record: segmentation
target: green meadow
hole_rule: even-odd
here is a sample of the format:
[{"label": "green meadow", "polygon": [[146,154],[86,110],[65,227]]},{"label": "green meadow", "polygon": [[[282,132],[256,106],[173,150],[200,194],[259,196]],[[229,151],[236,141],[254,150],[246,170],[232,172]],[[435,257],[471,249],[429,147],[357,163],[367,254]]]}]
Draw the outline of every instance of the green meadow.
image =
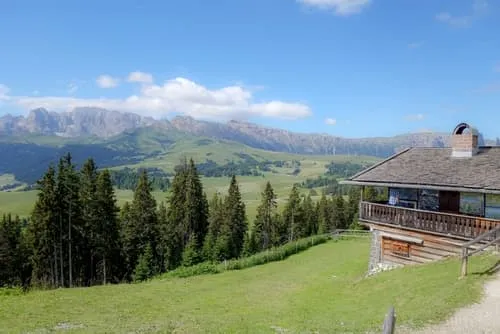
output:
[{"label": "green meadow", "polygon": [[366,278],[369,243],[368,238],[352,238],[319,245],[280,261],[241,270],[229,271],[220,274],[178,278],[154,279],[148,283],[111,285],[86,288],[60,289],[48,291],[35,291],[25,294],[0,296],[0,333],[43,333],[66,329],[73,333],[364,333],[368,331],[379,332],[386,312],[392,304],[396,308],[398,326],[418,327],[444,320],[458,308],[479,300],[483,283],[489,276],[484,274],[496,261],[496,257],[488,254],[474,257],[471,262],[471,274],[466,279],[458,280],[459,261],[455,259],[425,265],[406,267]]}]

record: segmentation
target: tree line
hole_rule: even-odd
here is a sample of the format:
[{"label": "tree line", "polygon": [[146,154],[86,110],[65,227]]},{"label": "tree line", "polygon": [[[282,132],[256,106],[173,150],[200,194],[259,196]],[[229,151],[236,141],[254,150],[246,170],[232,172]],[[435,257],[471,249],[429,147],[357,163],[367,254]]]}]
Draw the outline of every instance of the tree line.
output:
[{"label": "tree line", "polygon": [[138,281],[183,266],[190,266],[206,261],[216,262],[250,255],[301,238],[330,231],[336,228],[346,228],[355,221],[360,193],[351,188],[347,202],[342,195],[330,197],[324,194],[315,204],[309,196],[300,195],[298,186],[293,186],[283,210],[278,210],[278,200],[270,182],[266,183],[253,225],[249,227],[246,210],[236,177],[232,175],[227,194],[216,193],[208,202],[194,160],[185,160],[177,167],[165,200],[158,203],[152,194],[153,186],[146,169],[141,170],[132,200],[119,209],[115,196],[111,174],[107,169],[99,171],[93,159],[88,159],[79,170],[72,161],[71,155],[67,154],[59,160],[57,167],[50,165],[37,184],[39,191],[29,222],[6,214],[0,224],[0,286],[67,287]]},{"label": "tree line", "polygon": [[154,190],[167,191],[170,186],[170,182],[169,177],[173,175],[171,175],[158,168],[139,168],[137,171],[128,167],[118,170],[114,170],[110,171],[113,185],[120,189],[124,189],[133,190],[137,188],[140,173],[144,169],[147,171],[151,185]]}]

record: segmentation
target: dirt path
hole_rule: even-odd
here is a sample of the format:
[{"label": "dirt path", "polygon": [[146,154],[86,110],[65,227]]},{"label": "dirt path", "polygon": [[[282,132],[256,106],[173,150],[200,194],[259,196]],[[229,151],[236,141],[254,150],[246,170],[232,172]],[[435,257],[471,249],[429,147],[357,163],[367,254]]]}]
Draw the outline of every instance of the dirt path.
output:
[{"label": "dirt path", "polygon": [[483,298],[480,303],[471,305],[457,311],[453,316],[443,323],[425,328],[426,329],[415,331],[409,331],[402,329],[396,329],[395,333],[429,334],[454,333],[471,333],[476,334],[491,333],[500,334],[500,274],[496,274],[496,277],[485,284],[485,290]]}]

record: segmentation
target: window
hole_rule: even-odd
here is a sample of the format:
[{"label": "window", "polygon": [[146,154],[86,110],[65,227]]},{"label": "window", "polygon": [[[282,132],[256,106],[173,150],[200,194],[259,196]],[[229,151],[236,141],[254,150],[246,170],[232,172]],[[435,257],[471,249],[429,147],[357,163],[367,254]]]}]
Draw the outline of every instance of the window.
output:
[{"label": "window", "polygon": [[399,206],[411,208],[416,208],[416,206],[418,195],[418,189],[400,188],[389,188],[389,204]]},{"label": "window", "polygon": [[492,194],[487,194],[486,197],[485,213],[485,217],[490,218],[496,219],[500,219],[500,195]]},{"label": "window", "polygon": [[422,189],[424,190],[420,190],[420,192],[418,208],[422,210],[433,211],[439,211],[439,192],[435,190],[430,190]]},{"label": "window", "polygon": [[460,193],[460,213],[477,216],[483,216],[484,214],[483,210],[484,204],[484,198],[483,194],[477,193]]}]

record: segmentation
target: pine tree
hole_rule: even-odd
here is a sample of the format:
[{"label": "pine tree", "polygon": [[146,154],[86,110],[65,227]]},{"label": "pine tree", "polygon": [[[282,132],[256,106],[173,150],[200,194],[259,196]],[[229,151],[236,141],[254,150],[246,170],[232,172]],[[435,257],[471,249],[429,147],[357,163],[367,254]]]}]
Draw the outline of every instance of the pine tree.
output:
[{"label": "pine tree", "polygon": [[276,213],[277,203],[274,191],[269,181],[266,184],[265,189],[261,196],[262,196],[261,203],[257,209],[257,213],[252,232],[255,238],[258,250],[265,250],[272,246],[277,240],[275,239],[279,238],[277,231],[279,228]]},{"label": "pine tree", "polygon": [[120,251],[121,247],[120,238],[120,230],[118,218],[119,207],[117,207],[115,195],[109,171],[105,169],[98,174],[96,182],[95,201],[97,215],[96,224],[93,230],[94,236],[95,254],[101,263],[102,283],[106,284],[110,279],[114,282],[118,282],[120,277],[122,261]]},{"label": "pine tree", "polygon": [[209,204],[209,212],[208,223],[209,221],[208,231],[204,242],[203,253],[204,258],[211,261],[215,261],[224,259],[225,254],[221,254],[221,252],[218,248],[218,240],[220,237],[222,227],[225,222],[226,218],[224,210],[224,203],[220,195],[216,192],[211,200]]},{"label": "pine tree", "polygon": [[180,165],[176,167],[176,173],[173,180],[167,200],[168,204],[166,224],[163,234],[164,249],[166,250],[165,257],[165,268],[169,270],[178,267],[182,262],[182,253],[185,246],[186,237],[185,236],[187,229],[184,224],[185,223],[186,209],[186,185],[188,174],[188,167],[185,159]]},{"label": "pine tree", "polygon": [[227,258],[235,258],[239,257],[243,248],[244,237],[247,231],[248,227],[245,210],[245,205],[242,200],[238,184],[235,176],[233,174],[228,191],[228,196],[225,202],[225,214],[227,218],[225,224],[230,234],[228,240],[229,243],[227,247],[229,251]]},{"label": "pine tree", "polygon": [[0,286],[25,286],[29,277],[26,277],[26,268],[29,267],[29,256],[28,251],[25,246],[25,241],[23,238],[21,230],[21,221],[17,215],[13,220],[11,215],[4,215],[0,223]]},{"label": "pine tree", "polygon": [[81,183],[79,191],[81,206],[81,211],[83,224],[82,235],[82,241],[84,245],[79,252],[83,259],[89,259],[84,268],[87,284],[94,284],[96,269],[97,237],[96,233],[100,223],[99,220],[100,213],[97,204],[96,194],[97,168],[94,161],[90,157],[84,164],[80,172],[81,178],[80,176]]},{"label": "pine tree", "polygon": [[285,226],[285,232],[287,236],[287,241],[292,241],[300,238],[304,236],[306,228],[304,225],[304,218],[301,205],[301,200],[297,186],[293,185],[292,189],[289,196],[288,201],[283,211],[283,222]]},{"label": "pine tree", "polygon": [[331,214],[329,202],[325,194],[326,193],[323,193],[321,198],[317,205],[318,229],[318,234],[324,234],[330,232],[331,224]]},{"label": "pine tree", "polygon": [[304,227],[304,232],[303,237],[317,234],[318,226],[318,219],[316,209],[310,195],[308,195],[302,202],[302,208]]},{"label": "pine tree", "polygon": [[[81,217],[81,206],[79,194],[80,180],[79,176],[72,161],[71,153],[68,153],[60,159],[58,167],[56,190],[57,194],[57,211],[59,222],[59,242],[60,254],[64,254],[60,259],[60,265],[63,269],[61,270],[67,278],[68,286],[72,287],[74,282],[73,277],[79,284],[83,281],[82,274],[82,270],[87,260],[78,251],[85,247],[82,233],[84,230]],[[65,254],[63,249],[67,247],[67,253]]]},{"label": "pine tree", "polygon": [[333,215],[334,227],[337,228],[344,229],[348,226],[346,226],[345,213],[345,203],[342,195],[337,195],[334,200],[335,210]]},{"label": "pine tree", "polygon": [[346,224],[349,226],[353,226],[353,227],[357,225],[357,217],[359,205],[360,197],[360,193],[358,189],[354,187],[349,188],[348,196],[348,200],[346,210],[345,208],[346,214]]},{"label": "pine tree", "polygon": [[[206,235],[208,227],[207,214],[208,216],[208,204],[205,196],[203,192],[203,188],[193,160],[191,158],[189,164],[187,171],[185,192],[186,190],[185,207],[184,228],[185,246],[189,243],[195,248],[198,253],[202,252],[203,241]],[[194,235],[196,239],[190,242],[190,238]]]},{"label": "pine tree", "polygon": [[258,251],[258,247],[254,234],[250,232],[245,234],[243,248],[242,252],[242,256],[246,257],[254,254]]},{"label": "pine tree", "polygon": [[134,281],[139,282],[146,280],[152,277],[155,273],[154,268],[153,249],[151,245],[147,244],[144,248],[143,252],[140,255],[138,259],[137,264],[134,271],[133,278]]},{"label": "pine tree", "polygon": [[129,280],[135,268],[135,264],[130,257],[133,254],[132,249],[128,249],[136,243],[131,241],[133,237],[132,231],[134,227],[132,215],[132,209],[130,204],[127,200],[123,205],[120,210],[119,215],[119,221],[120,243],[122,247],[121,250],[121,257],[124,261],[122,269],[122,273],[125,280]]},{"label": "pine tree", "polygon": [[32,284],[35,286],[60,286],[64,285],[63,259],[62,238],[59,227],[57,207],[58,203],[58,195],[56,191],[56,175],[54,167],[50,166],[44,175],[37,183],[39,190],[33,211],[31,217],[31,223],[28,227],[28,241],[33,253],[31,262],[32,268]]},{"label": "pine tree", "polygon": [[133,269],[137,264],[140,254],[144,253],[148,244],[151,248],[154,263],[157,269],[160,267],[158,252],[157,252],[159,232],[156,211],[156,201],[151,193],[151,187],[146,170],[142,170],[137,187],[134,192],[134,196],[130,208],[130,215],[128,223],[125,227],[126,229],[124,234],[125,238],[125,247],[127,254],[128,263]]},{"label": "pine tree", "polygon": [[188,267],[186,266],[191,266],[201,262],[201,258],[198,247],[199,243],[197,240],[197,237],[195,233],[192,233],[190,236],[189,241],[184,250],[183,249],[182,260],[182,265]]},{"label": "pine tree", "polygon": [[163,273],[166,269],[166,264],[165,266],[166,259],[168,252],[167,241],[168,243],[168,230],[169,226],[168,224],[167,207],[163,201],[159,204],[157,215],[158,219],[159,239],[158,253],[159,257],[160,266],[159,271]]}]

